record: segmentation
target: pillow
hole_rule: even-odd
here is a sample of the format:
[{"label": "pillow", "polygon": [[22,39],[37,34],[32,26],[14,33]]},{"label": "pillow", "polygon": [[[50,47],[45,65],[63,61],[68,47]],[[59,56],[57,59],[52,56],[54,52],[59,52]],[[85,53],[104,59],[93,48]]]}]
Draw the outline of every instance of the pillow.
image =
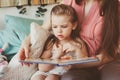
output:
[{"label": "pillow", "polygon": [[[5,43],[8,43],[9,46],[5,49],[5,51],[3,52],[3,55],[5,55],[5,56],[10,56],[10,57],[8,57],[8,60],[10,60],[12,58],[13,54],[16,54],[20,46],[22,41],[27,35],[16,30],[15,32],[14,30],[6,29],[5,30],[0,30],[0,48],[3,47],[3,46]],[[18,35],[20,35],[19,37]],[[12,56],[11,56],[12,55]]]},{"label": "pillow", "polygon": [[43,50],[44,44],[45,43],[47,39],[50,34],[51,33],[47,30],[41,27],[37,24],[36,23],[32,23],[31,26],[30,33],[31,47],[31,57],[36,58],[40,57],[41,54]]},{"label": "pillow", "polygon": [[5,26],[6,24],[5,30],[0,30],[0,48],[5,44],[3,43],[7,43],[5,42],[9,43],[9,47],[4,51],[4,55],[9,56],[11,56],[11,59],[13,55],[16,54],[20,46],[23,39],[29,34],[30,30],[30,26],[31,22],[35,22],[39,24],[40,25],[42,25],[43,21],[44,20],[40,20],[25,18],[20,17],[9,15],[5,15]]},{"label": "pillow", "polygon": [[34,22],[40,25],[42,25],[43,21],[43,20],[32,19],[30,18],[26,18],[15,16],[9,15],[5,15],[5,22],[6,28],[7,28],[11,29],[15,31],[18,30],[19,32],[23,32],[27,34],[29,34],[30,30],[30,26],[31,22]]}]

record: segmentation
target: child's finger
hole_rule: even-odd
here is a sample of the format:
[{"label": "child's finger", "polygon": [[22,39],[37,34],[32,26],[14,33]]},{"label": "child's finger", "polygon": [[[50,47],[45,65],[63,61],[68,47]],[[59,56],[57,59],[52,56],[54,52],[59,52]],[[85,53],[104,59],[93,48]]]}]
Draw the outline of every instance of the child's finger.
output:
[{"label": "child's finger", "polygon": [[72,58],[72,56],[68,55],[64,55],[66,56],[62,56],[61,59],[65,59],[68,60]]},{"label": "child's finger", "polygon": [[20,60],[24,60],[25,59],[24,50],[25,49],[21,48],[18,53],[19,58]]},{"label": "child's finger", "polygon": [[30,55],[29,51],[30,53],[30,49],[27,47],[23,48],[25,49],[25,56],[27,59]]},{"label": "child's finger", "polygon": [[74,51],[72,48],[69,48],[64,51],[66,53],[68,53]]}]

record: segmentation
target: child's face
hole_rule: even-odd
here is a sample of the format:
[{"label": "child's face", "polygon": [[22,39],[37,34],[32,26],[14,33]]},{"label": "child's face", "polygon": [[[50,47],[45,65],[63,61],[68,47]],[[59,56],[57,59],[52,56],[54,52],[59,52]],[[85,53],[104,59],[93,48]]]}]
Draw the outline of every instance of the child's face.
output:
[{"label": "child's face", "polygon": [[70,38],[71,33],[73,29],[73,25],[70,21],[70,17],[65,15],[59,15],[61,16],[56,15],[52,15],[52,19],[51,17],[52,21],[52,29],[55,36],[60,40],[69,40]]}]

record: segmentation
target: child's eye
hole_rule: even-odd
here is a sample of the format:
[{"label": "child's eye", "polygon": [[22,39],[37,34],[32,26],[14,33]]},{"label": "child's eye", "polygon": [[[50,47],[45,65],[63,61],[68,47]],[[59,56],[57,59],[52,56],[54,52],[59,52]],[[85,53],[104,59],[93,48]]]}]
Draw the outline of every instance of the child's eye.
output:
[{"label": "child's eye", "polygon": [[57,26],[52,26],[53,28],[57,28]]},{"label": "child's eye", "polygon": [[67,28],[67,26],[60,26],[63,28]]}]

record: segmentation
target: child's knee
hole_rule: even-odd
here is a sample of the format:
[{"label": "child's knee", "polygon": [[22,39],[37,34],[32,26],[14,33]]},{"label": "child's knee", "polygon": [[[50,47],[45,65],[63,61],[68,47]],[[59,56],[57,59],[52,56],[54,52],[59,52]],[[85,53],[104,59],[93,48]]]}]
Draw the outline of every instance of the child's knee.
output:
[{"label": "child's knee", "polygon": [[38,71],[37,72],[33,74],[30,80],[45,80],[46,77],[45,74],[41,73],[43,72]]},{"label": "child's knee", "polygon": [[58,75],[51,74],[49,75],[44,79],[47,80],[60,80],[60,76]]}]

